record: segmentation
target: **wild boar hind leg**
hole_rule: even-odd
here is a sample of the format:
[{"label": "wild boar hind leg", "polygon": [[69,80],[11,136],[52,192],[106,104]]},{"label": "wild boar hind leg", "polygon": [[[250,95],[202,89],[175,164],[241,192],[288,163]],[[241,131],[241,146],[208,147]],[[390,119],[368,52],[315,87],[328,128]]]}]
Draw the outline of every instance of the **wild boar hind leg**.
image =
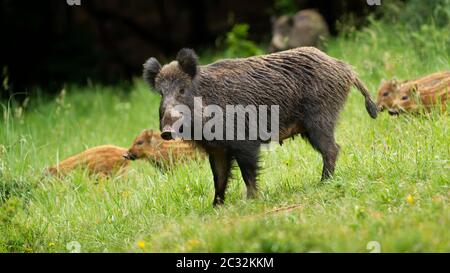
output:
[{"label": "wild boar hind leg", "polygon": [[305,123],[305,127],[306,131],[305,135],[308,140],[315,150],[321,153],[323,160],[322,181],[330,178],[334,174],[335,166],[337,158],[339,151],[339,145],[335,142],[334,133],[334,125],[327,123],[323,123],[310,121]]}]

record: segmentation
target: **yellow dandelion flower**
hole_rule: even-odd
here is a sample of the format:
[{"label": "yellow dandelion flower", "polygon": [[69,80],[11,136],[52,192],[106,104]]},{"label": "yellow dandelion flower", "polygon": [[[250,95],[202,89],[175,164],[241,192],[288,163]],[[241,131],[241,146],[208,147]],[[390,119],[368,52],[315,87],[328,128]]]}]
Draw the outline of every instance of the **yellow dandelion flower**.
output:
[{"label": "yellow dandelion flower", "polygon": [[56,244],[53,242],[51,242],[47,245],[50,247],[54,247]]},{"label": "yellow dandelion flower", "polygon": [[144,249],[146,245],[145,241],[141,240],[137,242],[137,246],[141,249]]},{"label": "yellow dandelion flower", "polygon": [[186,243],[186,244],[189,250],[190,249],[194,248],[200,245],[201,243],[200,241],[195,239],[190,239],[192,240],[188,240]]},{"label": "yellow dandelion flower", "polygon": [[407,203],[411,205],[414,205],[415,201],[412,195],[410,194],[409,194],[406,199]]}]

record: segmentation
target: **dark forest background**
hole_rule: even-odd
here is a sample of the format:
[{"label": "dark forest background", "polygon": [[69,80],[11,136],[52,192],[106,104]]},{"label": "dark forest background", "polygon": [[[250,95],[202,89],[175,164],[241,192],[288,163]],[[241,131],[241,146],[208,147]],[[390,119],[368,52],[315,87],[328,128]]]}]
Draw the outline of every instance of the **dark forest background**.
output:
[{"label": "dark forest background", "polygon": [[64,0],[36,1],[23,1],[1,0],[0,11],[2,40],[0,49],[3,88],[7,79],[8,92],[2,92],[3,97],[8,97],[13,92],[25,92],[38,86],[43,88],[49,93],[57,90],[66,82],[84,84],[89,80],[109,84],[129,79],[141,73],[141,65],[148,56],[155,56],[163,61],[172,57],[181,47],[191,47],[197,50],[220,47],[222,37],[237,23],[245,23],[249,25],[249,39],[260,44],[268,43],[271,32],[271,18],[284,13],[291,13],[298,9],[314,8],[324,15],[334,36],[339,33],[338,21],[350,18],[359,26],[364,24],[365,18],[374,8],[368,5],[365,0],[332,1],[326,0],[255,0],[245,1],[239,0],[193,1],[171,0],[89,0],[81,0],[81,6],[71,6]]}]

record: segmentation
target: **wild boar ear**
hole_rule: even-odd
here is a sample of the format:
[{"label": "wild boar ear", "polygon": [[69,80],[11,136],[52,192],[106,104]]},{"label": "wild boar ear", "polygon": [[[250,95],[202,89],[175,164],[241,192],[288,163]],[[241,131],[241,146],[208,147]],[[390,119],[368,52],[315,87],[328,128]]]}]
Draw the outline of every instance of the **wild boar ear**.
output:
[{"label": "wild boar ear", "polygon": [[178,53],[176,59],[182,70],[183,71],[188,74],[191,78],[194,78],[197,72],[198,58],[194,50],[186,48],[182,48]]},{"label": "wild boar ear", "polygon": [[399,83],[396,77],[392,78],[390,82],[392,87],[397,88],[399,84]]},{"label": "wild boar ear", "polygon": [[144,140],[146,143],[150,143],[150,141],[152,137],[152,133],[148,130],[147,129],[145,135]]},{"label": "wild boar ear", "polygon": [[152,130],[150,129],[145,129],[144,132],[145,137],[147,138],[151,136],[152,134]]},{"label": "wild boar ear", "polygon": [[146,61],[143,65],[143,78],[149,83],[151,87],[155,87],[155,79],[156,77],[159,73],[161,69],[161,66],[157,59],[153,57],[152,57]]},{"label": "wild boar ear", "polygon": [[138,138],[139,138],[139,141],[142,141],[147,142],[149,137],[148,136],[148,130],[146,129],[144,129],[141,133]]}]

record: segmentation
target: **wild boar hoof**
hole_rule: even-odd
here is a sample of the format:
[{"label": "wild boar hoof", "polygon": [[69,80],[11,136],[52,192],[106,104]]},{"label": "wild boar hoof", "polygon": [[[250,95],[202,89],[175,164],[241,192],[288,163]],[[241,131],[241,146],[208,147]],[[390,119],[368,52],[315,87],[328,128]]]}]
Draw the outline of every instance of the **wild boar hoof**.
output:
[{"label": "wild boar hoof", "polygon": [[213,206],[216,207],[220,206],[224,204],[224,200],[222,198],[218,197],[217,197],[214,199]]},{"label": "wild boar hoof", "polygon": [[247,199],[255,199],[257,196],[257,190],[255,189],[248,189],[247,192]]}]

